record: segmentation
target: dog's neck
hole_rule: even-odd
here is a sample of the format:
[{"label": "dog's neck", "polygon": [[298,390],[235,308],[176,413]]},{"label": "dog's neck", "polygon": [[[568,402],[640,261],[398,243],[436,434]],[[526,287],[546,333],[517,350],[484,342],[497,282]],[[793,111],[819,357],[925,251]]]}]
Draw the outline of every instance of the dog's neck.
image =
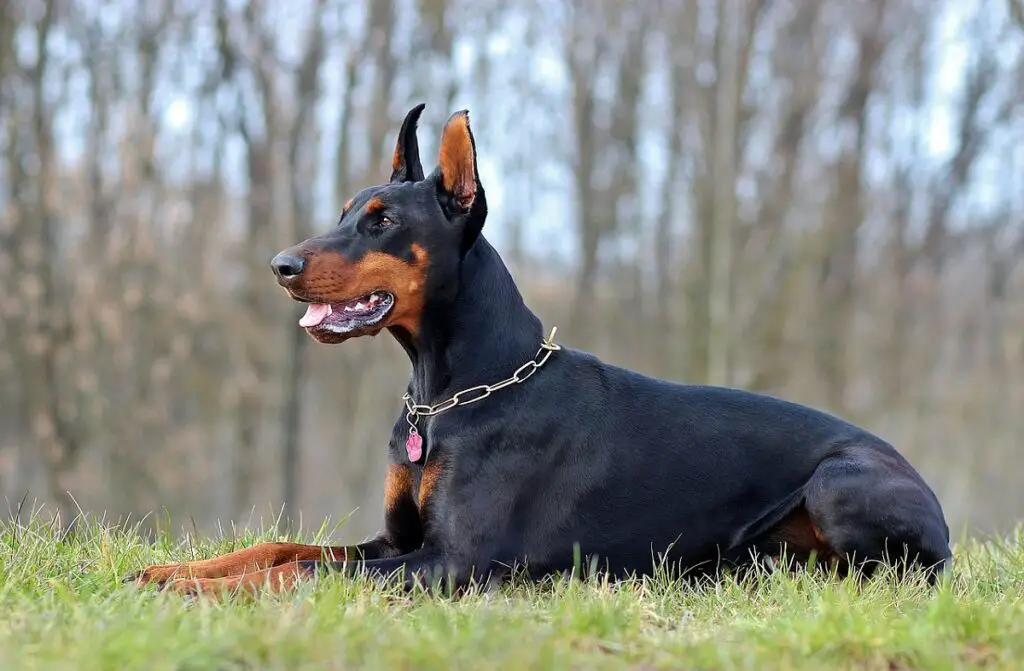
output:
[{"label": "dog's neck", "polygon": [[437,298],[425,306],[418,336],[414,340],[395,335],[407,352],[412,364],[411,392],[415,403],[432,405],[444,401],[457,391],[482,384],[492,384],[508,378],[521,366],[536,355],[544,334],[541,322],[527,306],[507,268],[497,252],[481,234],[462,260],[458,287],[451,298]]}]

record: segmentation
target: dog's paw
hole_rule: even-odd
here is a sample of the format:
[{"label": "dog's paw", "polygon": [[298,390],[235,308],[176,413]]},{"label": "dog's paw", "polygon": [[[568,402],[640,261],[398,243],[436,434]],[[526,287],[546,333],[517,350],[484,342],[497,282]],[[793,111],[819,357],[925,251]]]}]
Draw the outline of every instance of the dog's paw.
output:
[{"label": "dog's paw", "polygon": [[136,571],[136,572],[127,574],[121,578],[120,583],[124,585],[129,585],[136,584],[140,583],[143,571]]},{"label": "dog's paw", "polygon": [[181,565],[156,565],[147,567],[142,570],[129,574],[122,578],[122,584],[131,584],[139,587],[143,587],[149,585],[154,585],[159,589],[163,589],[168,582],[179,577],[188,577],[188,572],[185,566]]},{"label": "dog's paw", "polygon": [[218,600],[230,594],[238,591],[237,579],[228,578],[198,579],[179,578],[164,582],[160,590],[183,597],[188,603],[202,597]]}]

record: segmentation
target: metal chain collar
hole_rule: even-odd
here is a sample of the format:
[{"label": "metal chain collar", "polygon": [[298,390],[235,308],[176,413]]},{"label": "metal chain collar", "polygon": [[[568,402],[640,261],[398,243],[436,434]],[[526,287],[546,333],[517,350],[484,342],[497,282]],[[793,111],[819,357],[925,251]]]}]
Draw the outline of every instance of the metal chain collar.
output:
[{"label": "metal chain collar", "polygon": [[558,327],[553,327],[549,336],[542,341],[535,357],[518,368],[511,377],[497,383],[489,385],[480,385],[462,390],[443,402],[432,406],[413,403],[410,395],[407,391],[403,396],[407,409],[406,421],[410,424],[410,435],[417,434],[416,421],[420,416],[434,416],[461,405],[466,405],[480,401],[487,397],[494,392],[514,384],[520,384],[526,380],[545,364],[553,352],[562,348],[554,342],[554,337]]}]

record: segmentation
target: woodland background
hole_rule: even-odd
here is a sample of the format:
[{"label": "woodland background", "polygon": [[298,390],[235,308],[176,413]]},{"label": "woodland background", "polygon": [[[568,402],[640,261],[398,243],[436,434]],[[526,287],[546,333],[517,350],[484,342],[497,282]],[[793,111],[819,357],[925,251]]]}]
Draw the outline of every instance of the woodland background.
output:
[{"label": "woodland background", "polygon": [[78,511],[208,532],[273,518],[282,508],[308,528],[353,514],[342,536],[359,539],[378,527],[387,440],[410,367],[399,346],[387,336],[331,347],[315,345],[295,324],[301,309],[277,288],[267,262],[277,250],[334,224],[342,203],[363,186],[385,181],[400,119],[417,101],[428,103],[419,134],[425,167],[432,169],[441,125],[454,109],[470,108],[492,213],[484,232],[502,252],[534,308],[564,343],[661,377],[744,387],[808,403],[861,423],[896,444],[936,488],[955,534],[1006,530],[1024,517],[1024,6],[1017,0],[292,0],[0,0],[0,506],[16,515],[20,500],[72,518]]}]

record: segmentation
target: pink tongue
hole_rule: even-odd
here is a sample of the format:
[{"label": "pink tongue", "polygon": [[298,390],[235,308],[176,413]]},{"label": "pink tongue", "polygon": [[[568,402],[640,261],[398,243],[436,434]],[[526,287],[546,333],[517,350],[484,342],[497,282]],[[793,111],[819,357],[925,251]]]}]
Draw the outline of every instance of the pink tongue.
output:
[{"label": "pink tongue", "polygon": [[312,327],[321,323],[331,312],[331,308],[329,304],[318,304],[314,303],[308,305],[306,312],[299,320],[299,325],[303,327]]}]

